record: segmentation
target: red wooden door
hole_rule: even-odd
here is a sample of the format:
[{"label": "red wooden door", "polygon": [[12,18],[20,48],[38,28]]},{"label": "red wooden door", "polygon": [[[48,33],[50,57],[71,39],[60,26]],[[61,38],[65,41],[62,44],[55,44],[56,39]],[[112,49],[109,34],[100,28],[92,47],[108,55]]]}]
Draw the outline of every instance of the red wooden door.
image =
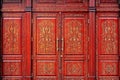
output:
[{"label": "red wooden door", "polygon": [[88,71],[88,55],[89,57],[88,52],[88,21],[87,23],[88,18],[88,14],[86,13],[79,13],[75,14],[67,13],[65,14],[64,12],[63,17],[63,26],[62,33],[63,31],[62,40],[62,52],[60,57],[62,58],[62,64],[61,62],[62,68],[62,73],[63,77],[62,80],[89,80],[87,79]]},{"label": "red wooden door", "polygon": [[96,68],[98,72],[97,73],[98,79],[105,79],[109,80],[111,79],[115,80],[119,80],[119,59],[118,54],[119,56],[118,49],[118,15],[115,13],[111,13],[113,14],[109,13],[105,14],[101,13],[98,13],[97,16],[98,16],[97,21],[98,26],[97,27],[97,53],[99,53],[95,55],[97,55],[96,58],[97,63]]},{"label": "red wooden door", "polygon": [[0,65],[1,67],[0,72],[0,76],[1,74],[0,80],[30,80],[31,76],[31,66],[30,43],[30,24],[32,24],[28,21],[30,21],[30,15],[28,13],[24,12],[24,9],[26,5],[26,1],[25,3],[24,0],[2,0],[0,2],[2,1],[2,5],[1,4],[0,7],[2,6],[2,9],[1,8],[2,14],[0,15],[1,19],[0,30],[1,34],[0,38],[1,42],[0,57],[1,55]]},{"label": "red wooden door", "polygon": [[[119,54],[120,56],[119,51],[119,35],[120,37],[119,33],[120,25],[119,18],[120,14],[116,11],[118,8],[118,3],[117,5],[118,1],[116,0],[100,0],[100,2],[96,1],[96,3],[98,11],[96,15],[96,75],[98,80],[119,80],[120,78],[120,65],[119,61],[120,59]],[[105,10],[107,12],[101,12]]]},{"label": "red wooden door", "polygon": [[32,57],[33,61],[32,67],[33,73],[33,80],[40,80],[38,79],[43,80],[41,79],[46,80],[57,80],[58,78],[58,62],[59,64],[58,57],[58,37],[59,39],[57,32],[58,34],[58,23],[57,14],[55,13],[34,13],[33,16],[34,21],[33,28],[33,53]]},{"label": "red wooden door", "polygon": [[[64,14],[60,13],[60,14],[57,13],[34,13],[33,16],[34,21],[33,22],[33,57],[32,55],[33,61],[33,66],[32,64],[33,70],[33,78],[34,80],[39,79],[45,79],[50,80],[48,79],[57,80],[59,79],[64,80],[73,79],[78,80],[80,79],[87,80],[88,70],[88,24],[87,20],[88,16],[86,13],[77,13],[71,14],[73,13]],[[58,22],[64,22],[63,23],[63,24],[61,23],[61,26],[59,26]],[[62,19],[59,19],[59,17],[62,17]],[[61,14],[64,15],[63,16],[63,17],[60,15]],[[61,27],[62,26],[64,27]]]}]

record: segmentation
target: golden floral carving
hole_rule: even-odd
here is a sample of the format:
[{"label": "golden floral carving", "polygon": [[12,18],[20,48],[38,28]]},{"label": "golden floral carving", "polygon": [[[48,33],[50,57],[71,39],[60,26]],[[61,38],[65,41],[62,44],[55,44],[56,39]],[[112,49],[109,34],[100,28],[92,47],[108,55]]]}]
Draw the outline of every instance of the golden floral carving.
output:
[{"label": "golden floral carving", "polygon": [[117,74],[117,67],[115,63],[110,63],[112,64],[108,63],[103,63],[102,66],[102,70],[103,68],[102,73],[102,74],[106,75],[110,75]]},{"label": "golden floral carving", "polygon": [[55,51],[55,44],[54,46],[55,42],[55,37],[54,30],[55,32],[54,27],[55,29],[55,24],[50,20],[43,20],[39,22],[38,25],[39,32],[38,33],[38,44],[37,42],[38,53],[43,54],[47,53],[48,54],[56,52]]},{"label": "golden floral carving", "polygon": [[82,66],[82,64],[78,62],[74,62],[76,63],[67,63],[66,67],[67,66],[66,68],[67,70],[67,75],[82,75],[83,71]]},{"label": "golden floral carving", "polygon": [[55,64],[52,62],[42,62],[38,64],[38,74],[41,75],[55,75]]},{"label": "golden floral carving", "polygon": [[20,26],[18,22],[16,21],[18,20],[6,20],[6,22],[4,22],[3,31],[4,32],[3,35],[3,41],[4,39],[3,44],[3,48],[4,46],[3,50],[4,48],[4,54],[20,54],[20,40],[19,42],[20,38]]},{"label": "golden floral carving", "polygon": [[68,30],[66,36],[67,37],[69,38],[66,40],[66,44],[67,46],[66,45],[67,54],[78,54],[83,52],[83,44],[82,46],[83,42],[83,37],[82,39],[83,35],[82,30],[82,26],[83,26],[81,22],[77,20],[73,20],[69,21],[68,24],[67,22],[65,26],[66,26]]},{"label": "golden floral carving", "polygon": [[118,50],[117,45],[117,34],[116,29],[117,31],[117,25],[115,21],[113,20],[104,20],[106,21],[102,22],[102,53],[107,54],[117,54],[117,48]]},{"label": "golden floral carving", "polygon": [[6,75],[20,75],[21,73],[21,68],[20,63],[4,63],[3,74]]}]

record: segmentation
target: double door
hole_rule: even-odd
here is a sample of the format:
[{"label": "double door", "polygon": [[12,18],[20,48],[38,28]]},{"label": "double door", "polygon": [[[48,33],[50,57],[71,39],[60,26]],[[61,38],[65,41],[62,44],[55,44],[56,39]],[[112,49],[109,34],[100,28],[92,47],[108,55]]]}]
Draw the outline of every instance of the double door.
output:
[{"label": "double door", "polygon": [[34,80],[40,79],[41,80],[59,80],[57,79],[66,80],[87,80],[88,76],[88,67],[89,69],[88,60],[88,56],[89,58],[88,51],[88,14],[86,13],[63,13],[59,12],[61,13],[33,13],[33,36],[32,61],[33,65],[32,63],[33,76]]}]

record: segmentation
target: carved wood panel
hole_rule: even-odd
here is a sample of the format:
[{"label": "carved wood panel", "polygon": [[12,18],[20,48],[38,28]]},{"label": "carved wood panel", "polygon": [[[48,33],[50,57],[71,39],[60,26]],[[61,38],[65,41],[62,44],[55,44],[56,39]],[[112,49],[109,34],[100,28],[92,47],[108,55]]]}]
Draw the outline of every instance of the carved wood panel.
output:
[{"label": "carved wood panel", "polygon": [[101,3],[117,3],[118,0],[100,0]]},{"label": "carved wood panel", "polygon": [[21,33],[20,35],[21,31],[21,19],[19,18],[14,18],[16,19],[12,18],[14,19],[10,18],[4,18],[3,24],[4,22],[3,27],[3,34],[4,32],[3,37],[3,53],[6,54],[21,54],[21,50],[20,52],[21,48],[21,43],[20,45],[21,39]]},{"label": "carved wood panel", "polygon": [[42,12],[47,11],[87,11],[88,7],[88,0],[33,0],[33,10],[36,11],[44,11]]},{"label": "carved wood panel", "polygon": [[37,21],[37,54],[55,54],[55,19],[43,19],[43,20],[38,18]]},{"label": "carved wood panel", "polygon": [[[0,67],[1,65],[2,70],[0,75],[2,80],[23,80],[25,75],[27,71],[29,69],[30,69],[31,68],[27,67],[28,68],[27,70],[26,68],[26,57],[28,56],[24,56],[27,54],[26,49],[27,48],[26,45],[26,40],[25,36],[26,36],[25,34],[26,30],[24,26],[25,25],[24,22],[24,17],[23,19],[24,15],[21,13],[3,13],[2,18],[2,28],[1,26],[2,32],[2,37],[1,35],[2,41],[2,53],[0,55],[2,56],[1,58],[1,62]],[[24,70],[26,70],[26,71],[25,73]]]},{"label": "carved wood panel", "polygon": [[3,3],[21,3],[23,1],[21,0],[3,0]]},{"label": "carved wood panel", "polygon": [[96,25],[97,23],[97,53],[98,53],[96,57],[97,64],[96,68],[98,71],[97,76],[98,74],[98,79],[101,80],[119,80],[119,59],[118,54],[119,56],[118,47],[118,17],[117,13],[112,13],[114,14],[109,13],[103,14],[105,13],[98,13],[97,16],[96,21],[97,21]]},{"label": "carved wood panel", "polygon": [[62,56],[63,54],[63,62],[62,66],[63,70],[63,79],[66,80],[87,80],[87,78],[85,78],[88,69],[86,60],[88,59],[86,58],[85,58],[88,54],[88,50],[87,45],[88,47],[87,40],[88,36],[87,33],[88,35],[87,20],[87,14],[82,13],[78,14],[67,14],[67,13],[63,15],[63,40],[65,40],[61,43],[64,45]]},{"label": "carved wood panel", "polygon": [[117,19],[104,19],[104,18],[100,20],[100,24],[101,23],[99,30],[100,32],[99,36],[101,37],[99,37],[100,41],[99,40],[100,44],[99,47],[100,45],[99,49],[100,47],[100,54],[118,54],[118,30],[117,32],[118,28]]}]

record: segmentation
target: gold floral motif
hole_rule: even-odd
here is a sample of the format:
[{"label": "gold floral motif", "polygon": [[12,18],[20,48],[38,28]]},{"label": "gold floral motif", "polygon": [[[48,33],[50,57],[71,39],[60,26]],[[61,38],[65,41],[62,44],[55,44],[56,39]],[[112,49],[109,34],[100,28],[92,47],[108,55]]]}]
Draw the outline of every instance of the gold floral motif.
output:
[{"label": "gold floral motif", "polygon": [[54,75],[55,73],[55,64],[51,62],[47,63],[49,62],[43,62],[45,63],[41,62],[43,63],[39,63],[38,67],[39,66],[38,74],[41,75]]},{"label": "gold floral motif", "polygon": [[21,73],[20,68],[21,70],[20,63],[4,63],[4,72],[3,70],[4,75],[20,75]]},{"label": "gold floral motif", "polygon": [[102,53],[107,54],[117,54],[117,35],[116,31],[117,29],[117,25],[115,21],[113,20],[105,20],[102,24]]},{"label": "gold floral motif", "polygon": [[38,53],[43,54],[48,53],[48,54],[56,52],[55,51],[55,45],[54,47],[55,41],[55,34],[54,33],[55,29],[54,31],[55,24],[50,20],[43,20],[39,22],[38,25],[39,32],[38,35]]},{"label": "gold floral motif", "polygon": [[116,72],[117,68],[117,67],[115,63],[110,63],[112,64],[108,63],[103,63],[102,66],[102,70],[103,68],[102,73],[102,74],[107,75],[112,75],[117,74],[117,70]]},{"label": "gold floral motif", "polygon": [[72,64],[74,63],[68,63],[66,68],[67,70],[67,75],[82,75],[83,69],[82,70],[82,65],[80,63],[76,62],[77,63]]},{"label": "gold floral motif", "polygon": [[20,54],[20,45],[19,41],[20,33],[20,27],[19,23],[15,20],[7,20],[4,24],[3,29],[4,33],[3,34],[3,41],[4,39],[3,44],[3,48],[4,46],[3,50],[4,48],[4,54]]},{"label": "gold floral motif", "polygon": [[66,34],[68,38],[66,41],[66,45],[68,45],[66,47],[68,55],[69,54],[78,54],[83,52],[83,46],[82,45],[83,41],[82,36],[83,38],[82,31],[82,23],[80,21],[76,20],[73,20],[69,21],[66,25],[68,29],[68,33]]}]

